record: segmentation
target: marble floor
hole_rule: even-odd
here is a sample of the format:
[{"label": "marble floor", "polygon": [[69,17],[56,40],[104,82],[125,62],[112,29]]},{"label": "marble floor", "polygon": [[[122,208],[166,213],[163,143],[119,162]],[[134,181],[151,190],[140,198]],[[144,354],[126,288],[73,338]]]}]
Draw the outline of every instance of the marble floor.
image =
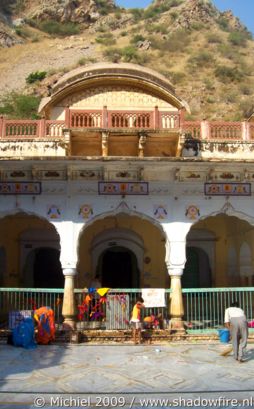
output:
[{"label": "marble floor", "polygon": [[[72,344],[39,346],[35,349],[28,350],[7,345],[0,345],[0,408],[71,407],[126,407],[130,408],[149,407],[184,407],[188,406],[204,407],[207,399],[221,399],[213,406],[220,407],[233,407],[230,399],[235,399],[243,407],[254,407],[254,344],[249,344],[246,353],[245,362],[239,363],[233,359],[232,354],[226,357],[219,355],[227,346],[217,342],[207,342],[206,344],[194,343],[165,343],[161,345],[130,345],[118,344],[112,345]],[[148,399],[166,399],[163,401],[150,401]]]}]

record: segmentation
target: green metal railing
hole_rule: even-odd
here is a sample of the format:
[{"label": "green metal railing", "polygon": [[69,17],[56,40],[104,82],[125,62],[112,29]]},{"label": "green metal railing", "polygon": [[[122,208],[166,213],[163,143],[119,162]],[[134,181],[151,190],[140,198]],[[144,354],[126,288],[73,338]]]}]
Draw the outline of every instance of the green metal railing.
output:
[{"label": "green metal railing", "polygon": [[238,301],[240,306],[245,312],[248,321],[252,321],[254,317],[254,287],[233,288],[212,288],[190,289],[183,289],[184,315],[184,321],[189,332],[196,331],[205,332],[223,327],[225,309],[230,306],[233,301]]},{"label": "green metal railing", "polygon": [[8,327],[8,323],[10,320],[10,316],[15,316],[15,312],[22,311],[29,313],[29,311],[32,311],[43,306],[49,306],[54,310],[56,323],[62,323],[62,313],[61,315],[62,307],[64,289],[47,289],[15,288],[0,288],[0,327]]},{"label": "green metal railing", "polygon": [[[183,289],[184,315],[183,319],[188,332],[202,332],[214,331],[223,326],[225,309],[230,306],[231,302],[237,300],[245,312],[248,321],[254,321],[254,287],[248,287],[244,288],[213,288],[191,289]],[[128,329],[132,309],[136,301],[137,297],[141,296],[141,289],[112,289],[106,294],[105,298],[101,298],[98,294],[94,293],[91,299],[86,298],[89,294],[87,290],[75,289],[75,300],[77,307],[77,322],[78,328],[83,329],[99,328],[104,329]],[[0,327],[8,327],[10,315],[15,313],[15,311],[31,311],[42,306],[49,306],[54,310],[56,323],[60,326],[63,321],[62,312],[63,295],[64,289],[42,289],[20,288],[0,288]],[[161,314],[161,321],[165,325],[169,319],[170,289],[167,289],[165,293],[165,303],[166,307],[154,308],[145,308],[142,312],[142,317],[153,314],[157,316]]]}]

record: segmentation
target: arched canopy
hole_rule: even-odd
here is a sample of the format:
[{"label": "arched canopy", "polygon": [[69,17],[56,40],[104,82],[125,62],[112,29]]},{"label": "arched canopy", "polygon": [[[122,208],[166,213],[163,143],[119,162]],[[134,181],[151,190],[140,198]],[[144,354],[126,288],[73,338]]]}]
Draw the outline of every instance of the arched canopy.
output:
[{"label": "arched canopy", "polygon": [[51,96],[42,99],[39,109],[39,113],[45,113],[61,101],[71,95],[86,89],[101,85],[117,85],[141,88],[148,93],[155,95],[178,109],[184,108],[189,111],[187,103],[176,96],[175,91],[171,83],[165,77],[150,69],[134,64],[122,63],[124,64],[104,63],[99,63],[89,66],[80,68],[73,70],[66,74],[53,86]]}]

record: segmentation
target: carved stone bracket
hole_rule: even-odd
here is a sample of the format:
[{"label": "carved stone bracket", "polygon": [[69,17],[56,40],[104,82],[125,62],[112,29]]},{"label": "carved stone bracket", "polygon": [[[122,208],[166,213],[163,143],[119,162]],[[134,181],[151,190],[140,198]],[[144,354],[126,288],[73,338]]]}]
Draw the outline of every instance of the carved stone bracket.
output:
[{"label": "carved stone bracket", "polygon": [[107,157],[108,155],[108,151],[109,137],[109,133],[107,132],[102,132],[102,155],[103,157]]},{"label": "carved stone bracket", "polygon": [[147,135],[142,133],[140,133],[139,136],[139,147],[138,145],[139,152],[138,156],[140,157],[144,157],[144,150],[147,138]]}]

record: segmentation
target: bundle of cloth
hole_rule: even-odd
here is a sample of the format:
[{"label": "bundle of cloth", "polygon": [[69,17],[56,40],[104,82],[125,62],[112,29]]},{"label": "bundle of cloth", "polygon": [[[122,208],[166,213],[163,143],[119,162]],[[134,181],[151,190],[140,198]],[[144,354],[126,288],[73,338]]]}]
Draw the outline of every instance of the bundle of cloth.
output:
[{"label": "bundle of cloth", "polygon": [[36,347],[36,345],[34,333],[34,323],[32,318],[28,317],[27,317],[18,325],[12,331],[11,339],[9,343],[15,346],[18,346],[23,347],[27,349],[31,349]]},{"label": "bundle of cloth", "polygon": [[35,310],[34,313],[34,318],[37,324],[37,328],[38,330],[36,336],[36,340],[38,344],[42,344],[46,345],[55,340],[55,328],[54,313],[52,309],[48,307],[42,307],[40,308]]}]

